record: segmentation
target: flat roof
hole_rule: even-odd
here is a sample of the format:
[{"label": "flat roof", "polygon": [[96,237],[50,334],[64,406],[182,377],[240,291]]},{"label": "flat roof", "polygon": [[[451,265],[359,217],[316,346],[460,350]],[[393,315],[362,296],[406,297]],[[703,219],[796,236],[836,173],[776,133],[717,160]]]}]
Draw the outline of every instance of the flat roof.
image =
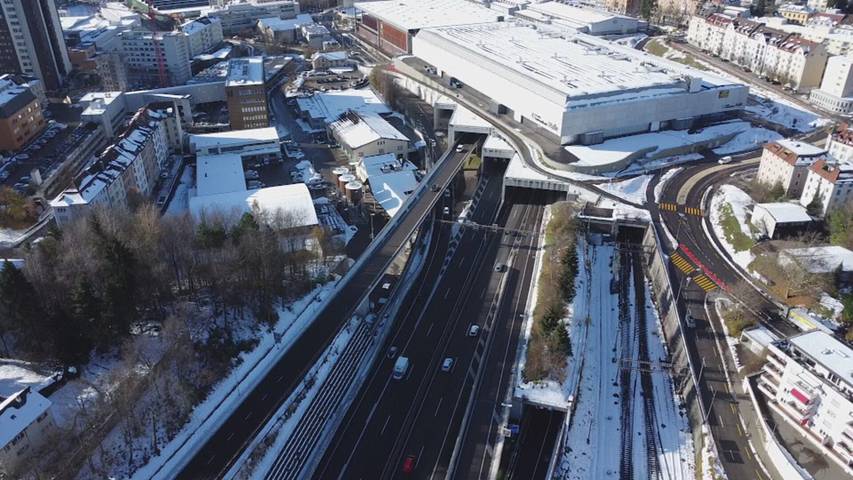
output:
[{"label": "flat roof", "polygon": [[196,149],[207,149],[217,147],[230,147],[242,145],[249,145],[261,142],[278,142],[279,138],[276,127],[266,127],[264,128],[239,130],[235,130],[204,134],[198,134],[190,135],[190,144],[195,146]]},{"label": "flat roof", "polygon": [[246,183],[241,156],[236,154],[225,154],[223,155],[205,155],[197,157],[196,180],[196,195],[205,196],[246,190]]},{"label": "flat roof", "polygon": [[[728,80],[645,53],[582,33],[548,32],[523,23],[509,21],[492,23],[426,29],[419,33],[416,41],[430,42],[439,47],[448,48],[447,41],[470,55],[470,60],[481,65],[496,64],[513,71],[517,75],[532,79],[569,98],[594,96],[594,100],[613,101],[621,96],[626,100],[637,100],[638,90],[647,90],[644,95],[670,95],[674,93],[686,93],[685,75],[701,79],[706,86],[732,85]],[[590,99],[572,101],[584,106],[589,105]]]},{"label": "flat roof", "polygon": [[307,112],[311,118],[326,118],[328,122],[334,121],[342,114],[349,110],[361,112],[390,113],[390,109],[385,103],[381,101],[371,89],[348,89],[346,90],[318,93],[308,97],[300,97],[296,99],[300,110]]},{"label": "flat roof", "polygon": [[263,57],[259,56],[238,58],[229,60],[229,70],[226,79],[226,87],[257,85],[264,84],[264,66]]},{"label": "flat roof", "polygon": [[356,3],[355,7],[371,16],[379,18],[383,21],[404,30],[414,30],[432,27],[492,22],[498,21],[504,14],[472,2],[455,0],[381,0],[383,1],[360,2]]},{"label": "flat roof", "polygon": [[781,254],[789,258],[797,260],[801,264],[810,272],[815,273],[830,273],[841,267],[841,271],[848,272],[853,271],[853,252],[841,246],[830,245],[828,246],[813,247],[790,249],[782,250]]},{"label": "flat roof", "polygon": [[279,17],[269,17],[258,19],[259,26],[263,28],[268,28],[274,31],[286,31],[298,29],[305,25],[309,25],[314,23],[313,19],[310,14],[306,14],[298,14],[295,18],[287,19],[283,19]]},{"label": "flat roof", "polygon": [[374,198],[387,213],[391,217],[395,216],[413,191],[417,188],[418,183],[413,170],[400,170],[373,176],[368,179],[372,194]]},{"label": "flat roof", "polygon": [[815,361],[850,385],[853,385],[853,351],[831,335],[818,329],[789,338],[788,342],[810,357]]},{"label": "flat roof", "polygon": [[806,208],[797,203],[783,202],[775,202],[771,203],[764,203],[756,204],[755,208],[762,208],[768,212],[774,219],[778,223],[806,223],[812,220],[808,214]]},{"label": "flat roof", "polygon": [[788,139],[781,139],[774,142],[789,150],[801,157],[808,157],[821,155],[827,152],[826,150],[813,145],[809,143]]},{"label": "flat roof", "polygon": [[287,185],[204,196],[190,197],[190,211],[196,216],[200,216],[218,211],[225,214],[232,213],[240,214],[253,211],[256,205],[262,212],[269,214],[269,219],[274,222],[276,215],[280,213],[287,224],[286,228],[313,226],[319,223],[310,192],[304,183]]},{"label": "flat roof", "polygon": [[636,23],[636,19],[624,17],[604,11],[571,5],[554,1],[550,1],[542,3],[529,5],[526,10],[531,10],[563,21],[574,26],[583,26],[618,19],[631,20]]}]

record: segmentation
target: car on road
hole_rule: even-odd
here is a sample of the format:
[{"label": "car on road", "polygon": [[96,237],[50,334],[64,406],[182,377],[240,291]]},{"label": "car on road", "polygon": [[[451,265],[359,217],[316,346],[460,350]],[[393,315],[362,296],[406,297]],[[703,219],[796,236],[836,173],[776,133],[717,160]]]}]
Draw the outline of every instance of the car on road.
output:
[{"label": "car on road", "polygon": [[475,324],[472,324],[469,328],[467,334],[467,336],[472,337],[476,337],[479,333],[480,329],[479,325]]},{"label": "car on road", "polygon": [[395,357],[398,353],[399,350],[397,346],[391,346],[388,350],[387,355],[386,353],[387,358],[391,359]]},{"label": "car on road", "polygon": [[431,191],[434,192],[438,192],[440,190],[437,184],[432,184],[431,187]]},{"label": "car on road", "polygon": [[443,209],[443,213],[444,215],[448,215],[450,214],[450,210],[449,207],[445,206]]},{"label": "car on road", "polygon": [[461,144],[456,147],[456,152],[460,153],[464,151],[464,147]]},{"label": "car on road", "polygon": [[724,156],[719,159],[718,162],[721,165],[723,165],[731,163],[733,160],[732,156]]},{"label": "car on road", "polygon": [[161,195],[163,196],[160,196],[157,202],[157,205],[160,206],[164,206],[167,200],[167,196],[165,195]]},{"label": "car on road", "polygon": [[499,263],[495,265],[494,270],[496,272],[502,272],[504,269],[504,265]]},{"label": "car on road", "polygon": [[409,359],[404,356],[399,356],[396,361],[393,369],[392,376],[395,380],[399,380],[403,379],[406,375],[408,371],[409,367]]},{"label": "car on road", "polygon": [[455,363],[455,359],[452,357],[446,357],[443,361],[441,366],[441,370],[444,372],[450,372],[452,369]]},{"label": "car on road", "polygon": [[416,456],[412,454],[406,456],[403,463],[402,468],[402,473],[406,474],[410,474],[413,472],[416,465]]}]

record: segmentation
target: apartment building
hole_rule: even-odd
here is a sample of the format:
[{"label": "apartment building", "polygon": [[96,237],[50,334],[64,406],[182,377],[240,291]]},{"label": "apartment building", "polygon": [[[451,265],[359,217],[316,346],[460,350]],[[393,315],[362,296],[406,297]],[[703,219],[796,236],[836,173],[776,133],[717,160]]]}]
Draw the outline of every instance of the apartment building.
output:
[{"label": "apartment building", "polygon": [[230,127],[234,130],[255,129],[269,126],[268,100],[264,78],[264,63],[262,57],[235,58],[229,61],[229,70],[225,85]]},{"label": "apartment building", "polygon": [[43,81],[46,89],[52,91],[60,88],[71,70],[71,65],[64,40],[60,21],[54,0],[1,0],[0,5],[0,72],[9,73],[21,73],[33,76]]},{"label": "apartment building", "polygon": [[828,59],[820,87],[811,91],[809,97],[810,102],[827,111],[843,114],[853,113],[853,56],[833,56]]},{"label": "apartment building", "polygon": [[46,124],[42,111],[42,105],[35,93],[25,84],[16,83],[13,77],[0,78],[0,150],[5,150],[13,152],[19,150],[45,129]]},{"label": "apartment building", "polygon": [[44,446],[49,434],[56,426],[50,411],[51,402],[40,393],[32,391],[31,387],[27,387],[6,397],[0,396],[0,472],[7,474],[12,478],[17,474],[16,470],[27,457],[33,453],[35,449]]},{"label": "apartment building", "polygon": [[767,352],[767,360],[758,381],[758,390],[767,397],[770,407],[777,411],[802,434],[803,438],[848,470],[853,464],[853,350],[822,330],[812,330],[769,345]]},{"label": "apartment building", "polygon": [[790,22],[801,25],[807,24],[806,23],[814,13],[812,9],[807,6],[792,4],[784,4],[777,8],[777,13]]},{"label": "apartment building", "polygon": [[181,25],[181,31],[187,35],[189,46],[189,54],[191,58],[208,52],[215,48],[222,43],[224,37],[221,18],[206,16],[195,20],[189,21]]},{"label": "apartment building", "polygon": [[177,32],[125,31],[120,34],[121,44],[119,52],[126,67],[128,83],[133,87],[149,88],[182,85],[192,77],[190,62],[190,50],[188,38],[184,33]]},{"label": "apartment building", "polygon": [[798,91],[806,91],[819,85],[828,57],[825,47],[819,43],[806,39],[798,34],[771,28],[761,23],[740,18],[731,18],[727,20],[716,14],[708,17],[695,16],[691,19],[688,31],[688,42],[696,47],[732,62],[760,76],[786,85]]},{"label": "apartment building", "polygon": [[134,193],[146,197],[152,193],[162,167],[167,160],[171,151],[169,131],[181,129],[174,108],[162,104],[141,108],[133,117],[124,133],[89,166],[71,188],[66,189],[50,202],[57,224],[62,227],[86,215],[93,207],[98,205],[114,208],[127,208],[128,196]]},{"label": "apartment building", "polygon": [[830,158],[820,160],[814,163],[809,170],[800,200],[801,205],[809,205],[818,198],[820,207],[820,215],[825,216],[829,211],[853,206],[853,163]]},{"label": "apartment building", "polygon": [[763,150],[756,179],[770,188],[780,184],[789,198],[799,198],[802,193],[810,167],[817,161],[826,158],[826,151],[807,143],[786,139],[766,144]]},{"label": "apartment building", "polygon": [[256,0],[246,3],[231,3],[218,7],[213,8],[206,14],[211,17],[220,18],[224,36],[231,36],[246,30],[255,28],[258,19],[271,17],[286,18],[295,18],[300,12],[299,3],[293,0],[277,0],[269,1]]},{"label": "apartment building", "polygon": [[837,129],[828,135],[826,143],[826,148],[832,158],[846,162],[853,162],[853,131],[848,124],[842,123]]}]

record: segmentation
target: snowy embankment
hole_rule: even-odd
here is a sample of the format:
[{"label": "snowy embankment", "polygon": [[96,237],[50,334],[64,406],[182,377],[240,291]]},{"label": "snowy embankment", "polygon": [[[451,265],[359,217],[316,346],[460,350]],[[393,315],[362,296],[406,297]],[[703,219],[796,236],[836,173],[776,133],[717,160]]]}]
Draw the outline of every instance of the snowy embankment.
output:
[{"label": "snowy embankment", "polygon": [[722,217],[722,210],[726,204],[730,205],[732,213],[736,219],[742,233],[749,238],[755,239],[747,221],[747,216],[754,203],[751,197],[741,189],[731,185],[722,185],[715,193],[711,202],[710,220],[714,234],[734,262],[745,271],[748,271],[749,264],[755,259],[755,255],[748,249],[738,251],[725,235]]},{"label": "snowy embankment", "polygon": [[774,131],[759,127],[752,127],[741,133],[731,140],[718,148],[713,149],[713,152],[718,155],[726,155],[752,151],[766,143],[781,139],[782,135]]},{"label": "snowy embankment", "polygon": [[23,236],[27,230],[0,229],[0,246],[7,245],[12,245],[18,242]]},{"label": "snowy embankment", "polygon": [[190,190],[194,183],[194,166],[186,165],[183,170],[177,186],[165,214],[172,215],[180,215],[186,213],[189,208],[189,202]]},{"label": "snowy embankment", "polygon": [[[218,427],[243,398],[275,363],[285,351],[289,349],[316,316],[324,305],[323,300],[331,294],[339,282],[333,281],[319,287],[304,297],[279,310],[279,320],[272,329],[263,331],[259,336],[257,346],[249,352],[241,354],[235,368],[216,385],[205,400],[195,407],[188,421],[174,438],[155,456],[146,464],[131,474],[134,479],[169,478],[174,476],[172,470],[184,464]],[[142,436],[140,441],[146,441],[147,436]],[[126,474],[122,477],[129,478],[130,474]]]},{"label": "snowy embankment", "polygon": [[617,182],[609,182],[596,185],[603,190],[619,197],[632,203],[641,204],[645,203],[646,191],[652,175],[643,175]]},{"label": "snowy embankment", "polygon": [[678,168],[668,169],[661,177],[658,182],[655,186],[654,192],[654,196],[655,202],[659,203],[664,188],[669,181],[684,168],[679,166]]}]

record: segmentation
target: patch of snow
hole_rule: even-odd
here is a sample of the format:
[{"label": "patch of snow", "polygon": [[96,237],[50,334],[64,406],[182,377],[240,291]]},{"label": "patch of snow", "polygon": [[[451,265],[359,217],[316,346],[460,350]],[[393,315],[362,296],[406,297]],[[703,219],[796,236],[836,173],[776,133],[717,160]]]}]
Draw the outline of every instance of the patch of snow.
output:
[{"label": "patch of snow", "polygon": [[659,203],[662,193],[663,189],[666,185],[666,183],[683,169],[682,167],[677,167],[679,168],[670,169],[665,172],[660,178],[654,189],[654,196],[655,202]]},{"label": "patch of snow", "polygon": [[760,147],[766,143],[781,139],[782,135],[774,131],[759,127],[753,127],[739,134],[729,142],[717,148],[713,149],[713,152],[719,155],[726,155],[754,150]]},{"label": "patch of snow", "polygon": [[598,187],[605,191],[615,195],[632,203],[641,204],[645,203],[647,187],[652,177],[651,175],[644,175],[617,182],[611,182],[597,185]]},{"label": "patch of snow", "polygon": [[742,232],[750,238],[755,238],[747,222],[747,214],[754,204],[752,198],[744,191],[732,185],[722,185],[715,193],[712,199],[710,217],[713,233],[718,239],[734,262],[745,271],[749,271],[748,266],[756,257],[750,250],[738,252],[725,236],[721,221],[721,207],[726,203],[730,204],[734,215],[737,219]]},{"label": "patch of snow", "polygon": [[169,204],[166,210],[166,214],[171,215],[180,215],[187,212],[189,208],[189,193],[194,183],[194,166],[186,165],[179,180],[179,183]]},{"label": "patch of snow", "polygon": [[794,129],[800,132],[808,132],[827,124],[832,121],[813,112],[809,111],[770,91],[750,85],[752,96],[756,103],[751,105],[747,105],[746,110],[767,120],[785,127]]},{"label": "patch of snow", "polygon": [[32,387],[33,391],[38,391],[51,382],[51,377],[43,375],[34,371],[21,361],[20,363],[8,363],[0,364],[0,397],[8,397],[17,392],[27,387]]},{"label": "patch of snow", "polygon": [[26,232],[26,230],[0,229],[0,245],[7,244],[12,244],[17,243]]},{"label": "patch of snow", "polygon": [[610,40],[614,43],[632,48],[636,48],[639,43],[648,38],[649,35],[642,33],[637,34],[613,40]]}]

